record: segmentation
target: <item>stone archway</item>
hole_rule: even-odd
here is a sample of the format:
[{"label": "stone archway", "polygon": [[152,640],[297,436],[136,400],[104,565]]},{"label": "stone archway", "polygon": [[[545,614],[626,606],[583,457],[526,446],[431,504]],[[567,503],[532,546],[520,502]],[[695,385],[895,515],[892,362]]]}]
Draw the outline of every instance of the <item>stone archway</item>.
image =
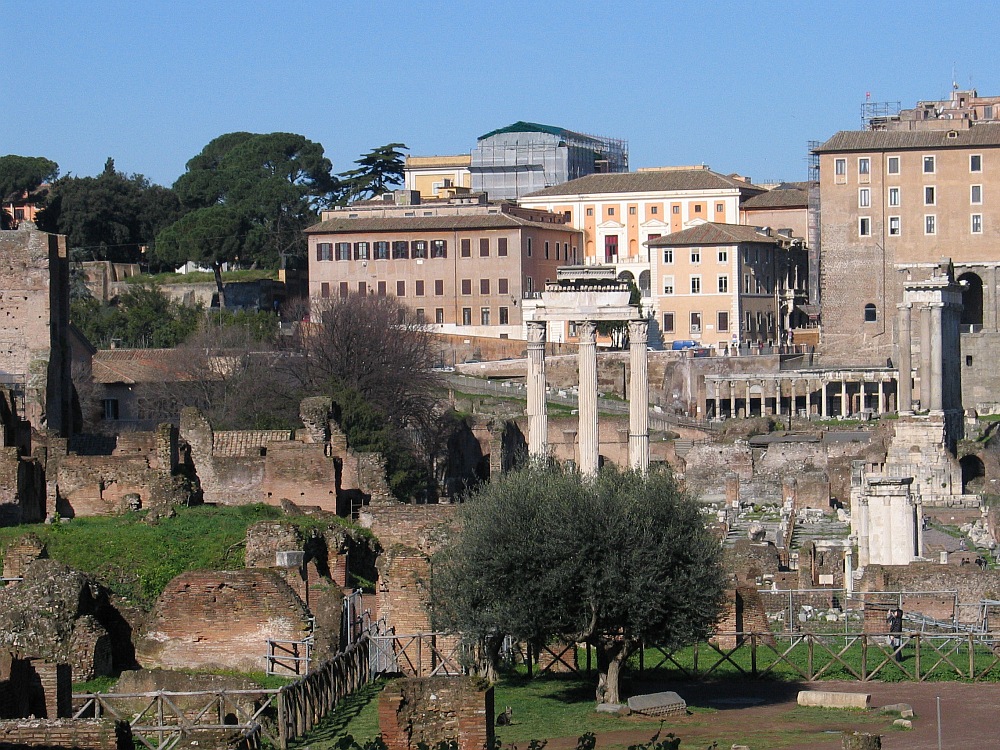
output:
[{"label": "stone archway", "polygon": [[984,318],[984,301],[983,282],[980,276],[973,272],[967,272],[958,277],[959,282],[967,282],[962,291],[962,300],[963,308],[961,312],[960,324],[964,326],[982,326]]},{"label": "stone archway", "polygon": [[963,494],[971,494],[983,491],[984,487],[985,473],[985,467],[983,461],[976,455],[970,454],[960,458],[960,463],[962,478],[962,488]]}]

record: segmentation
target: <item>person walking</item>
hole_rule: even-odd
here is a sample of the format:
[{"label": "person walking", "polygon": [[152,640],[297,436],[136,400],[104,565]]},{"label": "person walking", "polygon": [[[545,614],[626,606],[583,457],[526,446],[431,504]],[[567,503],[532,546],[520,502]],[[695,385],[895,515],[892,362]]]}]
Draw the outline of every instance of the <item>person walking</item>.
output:
[{"label": "person walking", "polygon": [[897,606],[888,611],[886,615],[886,621],[889,633],[888,640],[889,644],[893,649],[893,657],[898,662],[902,662],[902,634],[903,612],[901,608]]}]

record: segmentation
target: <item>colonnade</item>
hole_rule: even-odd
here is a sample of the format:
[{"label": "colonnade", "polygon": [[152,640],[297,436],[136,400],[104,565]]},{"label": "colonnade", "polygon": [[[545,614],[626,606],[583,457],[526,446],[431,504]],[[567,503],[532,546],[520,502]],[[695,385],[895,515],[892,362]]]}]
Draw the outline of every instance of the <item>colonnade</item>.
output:
[{"label": "colonnade", "polygon": [[[578,437],[580,471],[584,474],[595,474],[599,467],[598,384],[596,346],[597,323],[592,320],[577,321],[576,329],[579,341],[578,365],[579,369],[578,405],[579,424]],[[649,398],[648,365],[648,322],[644,319],[628,321],[630,338],[629,421],[628,454],[630,467],[642,472],[648,471],[649,463],[649,433],[648,420]],[[543,320],[527,321],[528,337],[527,408],[528,422],[528,446],[531,457],[547,458],[547,425],[545,374],[545,350],[547,322]]]},{"label": "colonnade", "polygon": [[706,376],[706,395],[705,412],[707,416],[717,418],[732,418],[742,416],[798,415],[803,411],[807,416],[844,417],[867,409],[875,416],[896,410],[896,376],[893,370],[839,370],[829,372],[808,374],[793,372],[763,375]]}]

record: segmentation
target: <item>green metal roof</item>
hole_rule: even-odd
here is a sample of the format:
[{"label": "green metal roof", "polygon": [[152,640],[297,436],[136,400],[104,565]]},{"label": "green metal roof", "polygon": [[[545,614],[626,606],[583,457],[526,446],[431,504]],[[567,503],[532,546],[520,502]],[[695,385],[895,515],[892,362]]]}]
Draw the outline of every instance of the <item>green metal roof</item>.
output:
[{"label": "green metal roof", "polygon": [[491,131],[481,136],[476,140],[480,141],[498,134],[540,132],[550,134],[558,137],[588,140],[588,141],[599,142],[598,140],[592,137],[562,128],[558,127],[523,121],[518,121],[508,126]]}]

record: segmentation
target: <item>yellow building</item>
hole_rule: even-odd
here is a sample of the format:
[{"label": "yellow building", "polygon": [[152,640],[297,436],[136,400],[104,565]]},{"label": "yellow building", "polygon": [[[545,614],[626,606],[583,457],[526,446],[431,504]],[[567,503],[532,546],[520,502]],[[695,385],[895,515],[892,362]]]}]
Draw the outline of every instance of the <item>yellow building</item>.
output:
[{"label": "yellow building", "polygon": [[418,191],[422,199],[445,198],[461,192],[468,192],[471,188],[471,174],[469,168],[472,157],[468,154],[447,156],[406,156],[404,179],[404,189],[411,191]]}]

